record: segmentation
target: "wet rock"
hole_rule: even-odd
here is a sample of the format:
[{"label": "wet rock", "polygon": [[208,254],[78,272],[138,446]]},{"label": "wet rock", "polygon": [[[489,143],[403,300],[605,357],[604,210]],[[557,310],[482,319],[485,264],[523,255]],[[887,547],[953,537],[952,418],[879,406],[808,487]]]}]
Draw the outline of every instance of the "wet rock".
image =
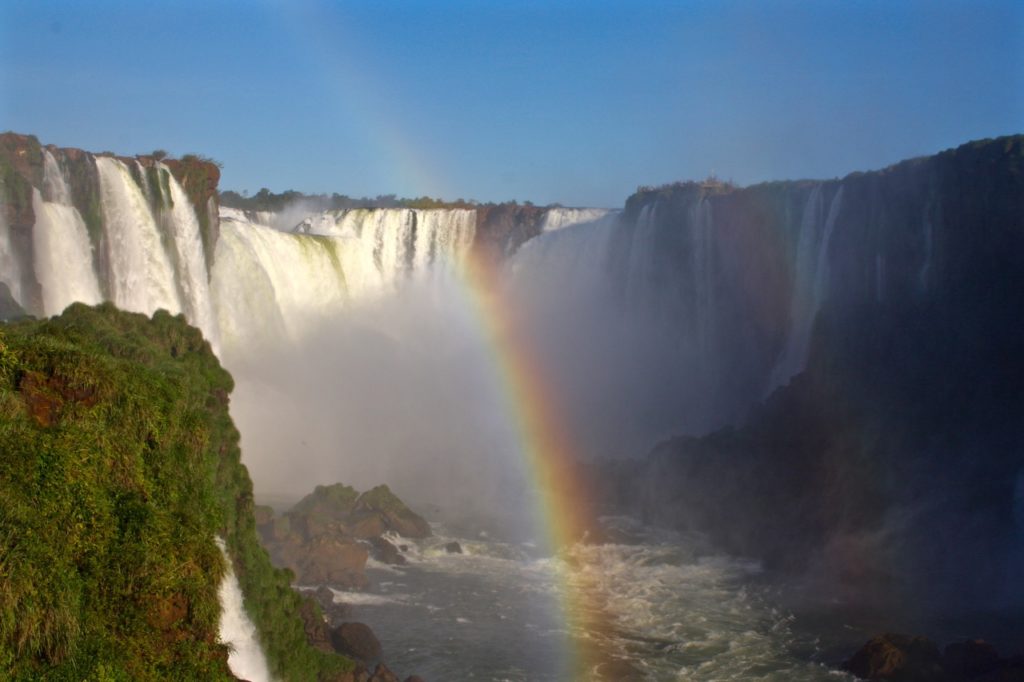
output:
[{"label": "wet rock", "polygon": [[17,302],[13,297],[7,284],[0,281],[0,321],[11,321],[27,317],[27,313]]},{"label": "wet rock", "polygon": [[373,537],[368,540],[373,548],[373,557],[377,560],[387,564],[396,565],[403,565],[407,563],[405,558],[393,544],[381,537]]},{"label": "wet rock", "polygon": [[417,675],[411,675],[404,680],[404,682],[426,682],[424,679]]},{"label": "wet rock", "polygon": [[358,512],[362,515],[372,512],[381,516],[387,529],[392,530],[403,536],[411,538],[423,538],[431,535],[429,524],[421,517],[408,508],[398,497],[394,495],[386,485],[380,485],[360,495],[353,507],[353,512]]},{"label": "wet rock", "polygon": [[463,554],[463,550],[460,544],[456,541],[448,542],[444,547],[446,552],[450,554]]},{"label": "wet rock", "polygon": [[373,674],[369,681],[370,682],[400,682],[399,678],[383,663],[379,663],[375,669]]},{"label": "wet rock", "polygon": [[387,524],[384,518],[381,514],[374,512],[355,516],[347,523],[349,533],[353,536],[362,539],[367,539],[376,538],[380,536],[388,530]]},{"label": "wet rock", "polygon": [[873,680],[892,680],[900,682],[939,682],[947,679],[938,647],[928,638],[888,633],[869,640],[854,656],[843,664],[843,668],[859,678]]},{"label": "wet rock", "polygon": [[315,600],[311,597],[304,597],[298,613],[302,620],[307,640],[313,647],[329,653],[334,651],[330,638],[330,632],[324,617]]},{"label": "wet rock", "polygon": [[343,623],[331,632],[331,641],[336,651],[360,660],[366,662],[374,661],[380,658],[382,651],[379,641],[369,626],[358,622]]},{"label": "wet rock", "polygon": [[328,584],[354,588],[361,588],[368,585],[364,570],[368,555],[366,548],[354,540],[343,537],[321,536],[303,545],[288,545],[279,555],[283,563],[294,570],[297,582],[309,584]]},{"label": "wet rock", "polygon": [[275,517],[263,510],[258,511],[260,522],[257,529],[275,564],[292,569],[299,584],[325,584],[345,588],[360,588],[366,586],[365,566],[369,553],[362,541],[368,542],[373,549],[375,558],[389,564],[404,564],[405,560],[391,543],[380,537],[384,532],[395,532],[412,537],[424,537],[430,534],[429,524],[411,510],[384,485],[361,494],[349,486],[336,484],[329,486],[319,486],[285,514]]}]

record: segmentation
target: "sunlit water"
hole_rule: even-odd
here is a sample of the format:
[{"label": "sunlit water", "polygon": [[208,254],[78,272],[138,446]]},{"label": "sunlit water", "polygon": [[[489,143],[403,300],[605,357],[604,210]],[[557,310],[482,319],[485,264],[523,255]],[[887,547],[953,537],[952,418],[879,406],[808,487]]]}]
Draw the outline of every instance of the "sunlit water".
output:
[{"label": "sunlit water", "polygon": [[[335,600],[352,605],[345,620],[369,623],[382,641],[385,661],[403,676],[414,672],[429,680],[472,680],[531,681],[576,679],[599,680],[839,680],[853,679],[821,663],[820,644],[814,636],[796,634],[790,615],[774,606],[756,564],[697,552],[679,535],[652,531],[616,518],[615,523],[629,528],[630,544],[579,546],[557,559],[537,557],[533,547],[452,536],[443,526],[435,526],[435,537],[417,542],[392,538],[407,547],[408,565],[393,567],[371,561],[367,571],[373,586],[365,592],[335,592]],[[566,571],[590,615],[583,626],[569,632],[560,614],[557,597],[560,571]],[[567,674],[565,654],[571,647],[590,651],[593,666],[584,673]],[[449,555],[443,546],[456,539],[465,553]]]}]

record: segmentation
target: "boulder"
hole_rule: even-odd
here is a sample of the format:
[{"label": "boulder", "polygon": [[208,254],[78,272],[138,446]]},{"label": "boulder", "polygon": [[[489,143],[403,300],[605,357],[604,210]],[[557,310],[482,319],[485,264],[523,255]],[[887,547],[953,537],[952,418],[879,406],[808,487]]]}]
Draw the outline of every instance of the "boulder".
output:
[{"label": "boulder", "polygon": [[[386,532],[392,531],[412,537],[424,537],[430,534],[429,523],[410,510],[385,484],[361,494],[349,486],[336,484],[328,486],[319,486],[286,513],[275,517],[269,508],[257,508],[258,522],[257,529],[275,564],[289,568],[295,573],[297,583],[309,585],[326,584],[347,588],[360,588],[366,586],[365,566],[369,553],[362,541],[368,541],[373,549],[375,558],[388,564],[404,564],[405,560],[393,545],[380,537]],[[330,611],[329,615],[333,620],[337,614]]]},{"label": "boulder", "polygon": [[358,622],[342,623],[342,624],[331,631],[331,641],[336,651],[362,661],[369,662],[380,658],[382,651],[379,641],[369,626]]},{"label": "boulder", "polygon": [[450,554],[463,554],[463,550],[460,544],[456,541],[448,542],[444,547],[445,551]]},{"label": "boulder", "polygon": [[403,565],[407,563],[405,558],[393,544],[381,537],[373,537],[368,540],[373,548],[373,555],[375,559],[384,563],[394,565]]},{"label": "boulder", "polygon": [[407,677],[404,682],[425,682],[425,680],[419,676],[417,675],[412,675],[408,677]]},{"label": "boulder", "polygon": [[871,680],[893,680],[899,682],[939,682],[947,679],[942,664],[942,658],[936,644],[927,638],[890,633],[886,633],[870,640],[843,665],[844,669],[858,677]]},{"label": "boulder", "polygon": [[421,517],[409,509],[398,497],[394,495],[386,485],[380,485],[360,495],[353,506],[353,512],[375,512],[381,515],[387,529],[392,530],[406,537],[415,538],[427,537],[431,535],[429,524]]},{"label": "boulder", "polygon": [[369,681],[370,682],[400,682],[399,678],[383,663],[379,663],[375,669],[373,674]]},{"label": "boulder", "polygon": [[296,575],[296,581],[301,584],[327,584],[353,588],[361,588],[367,585],[364,569],[368,556],[366,548],[360,543],[344,537],[320,536],[301,546],[288,545],[281,556],[284,564],[293,569]]},{"label": "boulder", "polygon": [[382,514],[378,512],[370,512],[355,515],[350,519],[347,525],[349,533],[355,537],[362,539],[367,539],[379,537],[388,530],[388,525],[386,520]]}]

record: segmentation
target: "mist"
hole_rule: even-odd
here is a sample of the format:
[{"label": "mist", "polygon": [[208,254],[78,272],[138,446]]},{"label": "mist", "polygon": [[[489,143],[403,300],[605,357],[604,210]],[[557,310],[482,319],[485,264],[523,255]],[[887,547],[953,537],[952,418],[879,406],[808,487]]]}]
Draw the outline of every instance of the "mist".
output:
[{"label": "mist", "polygon": [[410,503],[445,509],[449,517],[478,518],[481,528],[502,517],[514,531],[526,532],[532,522],[532,504],[516,427],[498,379],[494,356],[485,345],[463,286],[451,271],[436,270],[400,283],[396,290],[353,303],[344,314],[314,321],[300,340],[262,349],[258,354],[226,353],[225,361],[237,379],[231,409],[243,435],[242,445],[258,494],[299,498],[316,485],[343,482],[362,490],[385,482]]}]

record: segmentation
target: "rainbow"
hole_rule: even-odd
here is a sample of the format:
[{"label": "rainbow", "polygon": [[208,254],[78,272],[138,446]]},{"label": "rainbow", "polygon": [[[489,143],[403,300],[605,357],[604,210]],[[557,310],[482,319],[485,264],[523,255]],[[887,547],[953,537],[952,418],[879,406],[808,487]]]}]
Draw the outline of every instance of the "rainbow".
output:
[{"label": "rainbow", "polygon": [[[553,551],[569,547],[584,537],[594,526],[594,507],[578,464],[580,458],[563,420],[557,397],[547,382],[543,369],[514,303],[502,292],[500,265],[494,259],[476,249],[471,249],[461,265],[461,273],[470,304],[481,326],[485,340],[494,353],[495,364],[508,406],[518,433],[525,463],[536,489],[539,509],[535,510],[548,547]],[[563,562],[557,562],[561,566],[558,577],[561,615],[569,633],[586,631],[597,609],[585,602],[585,596]],[[579,644],[570,644],[564,664],[567,679],[581,679],[594,665],[593,657]]]}]

